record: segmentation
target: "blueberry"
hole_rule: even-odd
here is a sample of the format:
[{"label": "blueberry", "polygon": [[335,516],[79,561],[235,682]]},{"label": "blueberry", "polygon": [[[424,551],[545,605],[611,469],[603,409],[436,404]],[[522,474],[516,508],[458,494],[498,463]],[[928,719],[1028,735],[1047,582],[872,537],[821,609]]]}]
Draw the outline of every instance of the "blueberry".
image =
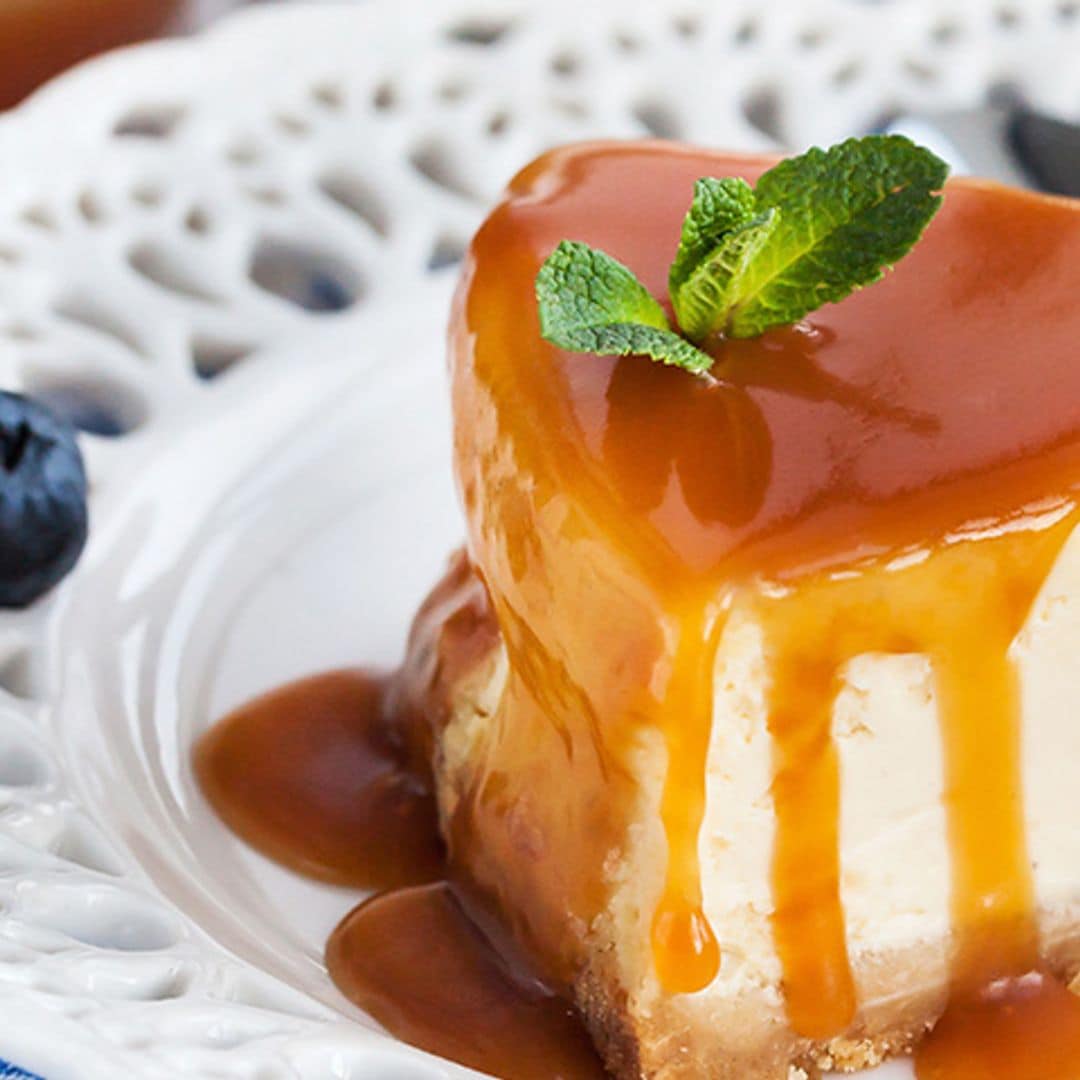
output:
[{"label": "blueberry", "polygon": [[24,607],[40,597],[62,579],[75,564],[85,543],[88,525],[86,475],[74,430],[41,404],[17,394],[0,392],[0,607]]}]

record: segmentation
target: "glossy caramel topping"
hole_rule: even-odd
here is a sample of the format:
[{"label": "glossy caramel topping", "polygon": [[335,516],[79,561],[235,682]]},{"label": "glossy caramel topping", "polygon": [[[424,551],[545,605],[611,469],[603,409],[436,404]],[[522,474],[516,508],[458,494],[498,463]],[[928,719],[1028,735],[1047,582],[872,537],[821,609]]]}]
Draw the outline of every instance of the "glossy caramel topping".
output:
[{"label": "glossy caramel topping", "polygon": [[600,1080],[606,1074],[573,1008],[524,971],[516,971],[499,956],[464,911],[454,892],[444,883],[402,890],[379,896],[360,906],[337,928],[327,948],[327,962],[332,977],[345,994],[402,1039],[437,1054],[497,1076],[525,1080]]},{"label": "glossy caramel topping", "polygon": [[[965,941],[981,925],[1012,925],[1002,951],[1029,959],[1030,889],[1017,784],[1015,676],[1005,654],[1071,521],[1048,534],[1033,507],[1055,505],[1068,515],[1080,475],[1080,309],[1073,300],[1080,269],[1080,212],[1075,204],[971,181],[955,181],[925,237],[885,281],[815,313],[805,323],[748,341],[712,343],[716,380],[709,382],[639,359],[564,354],[540,339],[532,284],[542,260],[564,238],[586,241],[623,261],[660,296],[694,180],[702,175],[756,176],[771,163],[652,144],[599,144],[554,152],[523,171],[473,243],[450,335],[458,473],[469,517],[471,552],[485,577],[509,652],[508,692],[499,711],[491,775],[470,803],[462,848],[471,868],[548,950],[574,955],[573,931],[604,908],[596,869],[629,841],[616,827],[591,827],[559,793],[605,784],[613,822],[632,821],[641,790],[617,783],[648,733],[662,733],[668,769],[659,805],[668,845],[667,873],[652,926],[656,970],[669,991],[701,989],[715,975],[719,951],[702,913],[697,856],[712,709],[709,679],[729,606],[754,605],[766,628],[775,768],[774,928],[793,1026],[821,1037],[844,1030],[856,1007],[839,895],[838,777],[830,730],[833,698],[846,662],[865,650],[927,652],[937,673],[949,778],[957,932]],[[956,536],[977,521],[989,537],[1010,526],[1009,541]],[[524,819],[530,823],[530,860],[515,835]],[[527,866],[516,881],[499,872],[500,865]]]},{"label": "glossy caramel topping", "polygon": [[[1076,204],[977,181],[950,181],[944,206],[914,250],[881,282],[814,313],[798,326],[716,346],[718,387],[637,358],[616,359],[565,353],[541,341],[532,284],[541,261],[563,237],[586,241],[625,262],[657,296],[666,296],[666,275],[696,178],[706,175],[758,176],[772,161],[648,144],[593,144],[554,152],[523,171],[473,244],[452,345],[455,370],[475,377],[477,395],[490,401],[501,439],[469,439],[476,459],[458,461],[465,478],[509,459],[542,483],[588,501],[599,526],[649,572],[694,583],[709,571],[792,574],[816,555],[835,561],[933,538],[973,517],[1007,516],[1031,500],[1075,482],[1080,430],[1080,366],[1073,362],[1080,315],[1074,296],[1080,260],[1080,210]],[[1035,461],[1043,483],[1010,483],[1008,467]],[[933,494],[904,529],[898,501]],[[470,394],[458,393],[458,426],[471,436]],[[987,482],[946,499],[948,485],[976,475]]]}]

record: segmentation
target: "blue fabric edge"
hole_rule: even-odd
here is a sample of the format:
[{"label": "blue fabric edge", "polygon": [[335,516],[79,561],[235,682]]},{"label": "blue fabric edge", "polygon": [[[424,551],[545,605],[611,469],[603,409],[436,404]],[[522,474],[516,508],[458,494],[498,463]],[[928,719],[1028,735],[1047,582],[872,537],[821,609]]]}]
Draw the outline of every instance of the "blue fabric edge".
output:
[{"label": "blue fabric edge", "polygon": [[45,1080],[38,1074],[29,1072],[1,1058],[0,1059],[0,1080]]}]

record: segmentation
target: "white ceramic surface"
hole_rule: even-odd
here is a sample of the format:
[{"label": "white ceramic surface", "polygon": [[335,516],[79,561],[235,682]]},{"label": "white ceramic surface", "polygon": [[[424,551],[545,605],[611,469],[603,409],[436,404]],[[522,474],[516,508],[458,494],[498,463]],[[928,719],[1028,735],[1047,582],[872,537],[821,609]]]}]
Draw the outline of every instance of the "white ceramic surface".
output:
[{"label": "white ceramic surface", "polygon": [[[842,0],[734,0],[728,3],[376,1],[365,5],[255,9],[203,39],[155,45],[104,59],[70,75],[0,124],[0,384],[42,392],[74,392],[109,407],[130,435],[84,439],[93,488],[93,540],[77,571],[52,600],[31,612],[0,615],[0,1053],[55,1080],[139,1077],[418,1078],[466,1074],[384,1037],[337,996],[320,965],[320,944],[356,895],[300,881],[247,850],[218,825],[194,792],[187,760],[192,738],[211,718],[249,694],[304,672],[361,660],[393,662],[412,610],[461,533],[448,468],[441,344],[455,256],[511,171],[549,143],[590,135],[669,134],[740,148],[823,141],[867,128],[896,108],[972,103],[1000,83],[1015,83],[1039,106],[1066,113],[1080,111],[1080,8],[1071,0],[853,5]],[[901,1063],[874,1076],[910,1076]]]}]

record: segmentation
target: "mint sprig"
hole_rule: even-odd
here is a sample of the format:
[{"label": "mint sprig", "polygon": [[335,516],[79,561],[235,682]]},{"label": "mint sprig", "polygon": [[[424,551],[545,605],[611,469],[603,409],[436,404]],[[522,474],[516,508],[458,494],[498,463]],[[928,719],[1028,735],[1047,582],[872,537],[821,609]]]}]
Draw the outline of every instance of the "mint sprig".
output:
[{"label": "mint sprig", "polygon": [[752,337],[774,327],[791,324],[820,307],[877,280],[912,248],[940,206],[948,166],[933,154],[902,136],[880,135],[848,140],[824,151],[817,148],[784,161],[762,175],[754,188],[739,178],[699,179],[669,275],[669,295],[682,337],[672,328],[663,308],[628,268],[605,254],[579,242],[564,241],[541,267],[536,284],[542,334],[546,341],[572,351],[619,355],[638,354],[700,374],[708,371],[714,360],[698,346],[713,336]]}]

